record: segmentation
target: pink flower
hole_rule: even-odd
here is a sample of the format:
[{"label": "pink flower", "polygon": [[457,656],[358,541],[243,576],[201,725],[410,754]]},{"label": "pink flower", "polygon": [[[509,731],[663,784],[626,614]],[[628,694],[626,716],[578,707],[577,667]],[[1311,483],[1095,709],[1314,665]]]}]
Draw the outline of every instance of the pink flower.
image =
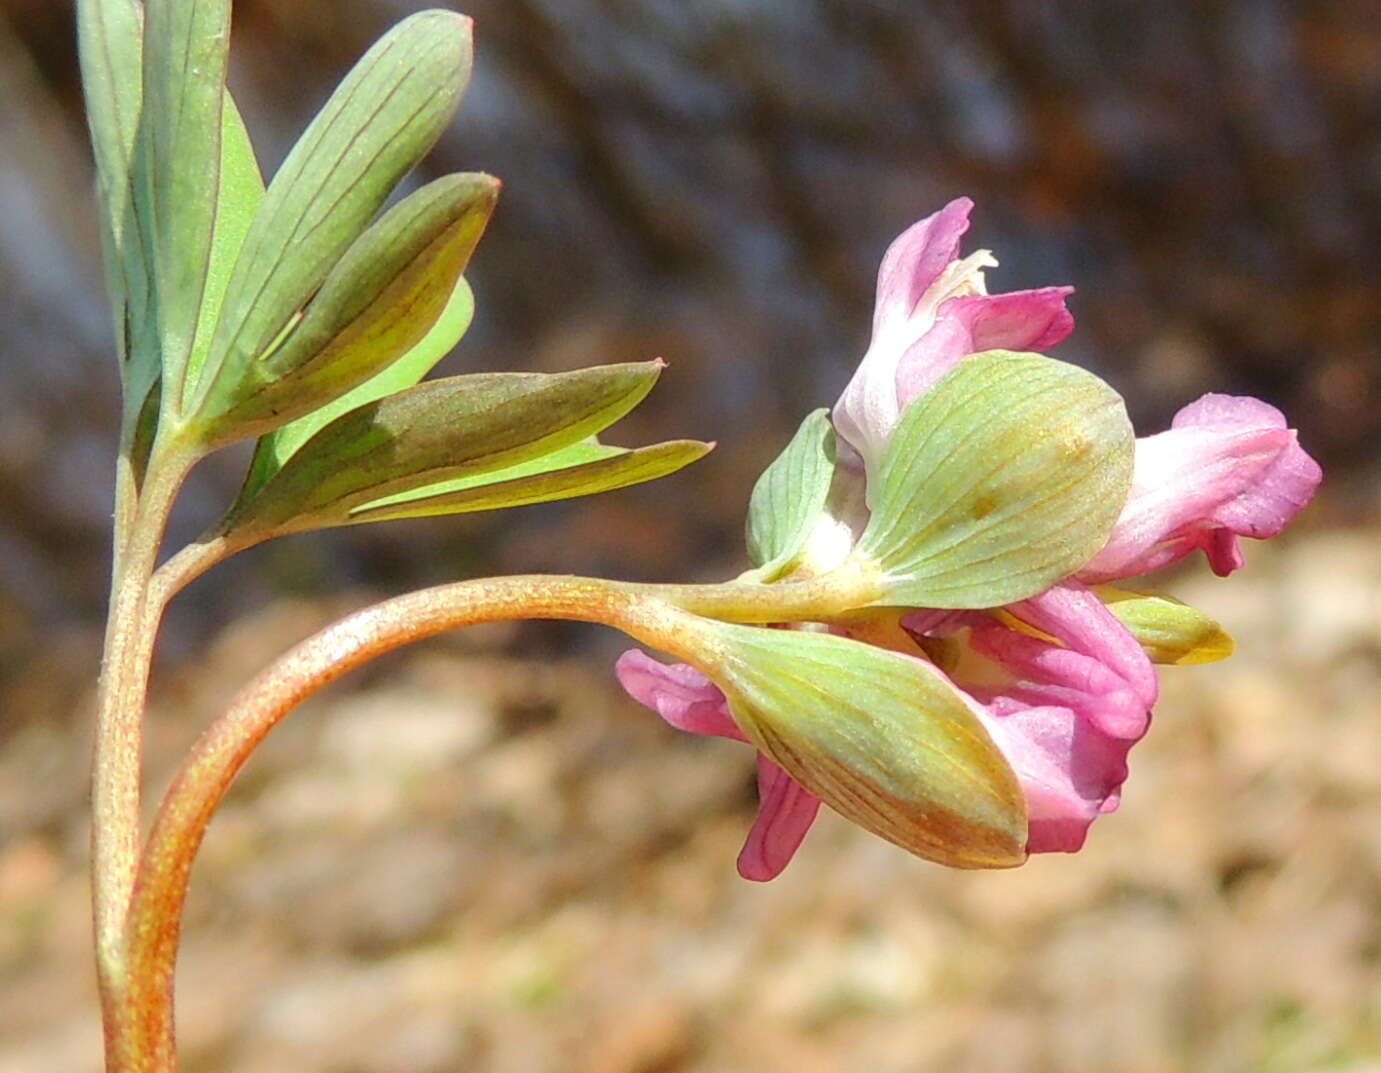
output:
[{"label": "pink flower", "polygon": [[903,409],[966,355],[994,349],[1041,351],[1063,340],[1073,330],[1073,319],[1064,304],[1073,287],[1054,287],[988,296],[982,270],[998,265],[990,252],[983,249],[960,260],[959,241],[967,230],[973,203],[967,198],[957,198],[939,212],[916,223],[895,240],[886,252],[879,272],[872,338],[867,352],[834,409],[832,418],[838,435],[861,456],[869,470],[877,463]]},{"label": "pink flower", "polygon": [[1076,851],[1082,846],[1088,826],[1100,813],[1113,810],[1127,772],[1127,752],[1147,731],[1158,688],[1153,666],[1138,642],[1092,591],[1071,579],[1035,597],[1004,609],[1005,616],[1052,639],[1048,641],[985,612],[915,613],[902,619],[903,626],[920,639],[965,637],[960,661],[951,671],[950,678],[977,701],[980,718],[1014,770],[1026,796],[1028,813],[1028,852]]},{"label": "pink flower", "polygon": [[[616,663],[616,673],[621,684],[630,695],[662,716],[669,724],[683,731],[748,741],[732,717],[725,695],[709,679],[689,665],[665,665],[636,649],[625,652]],[[821,801],[761,752],[758,759],[759,812],[738,859],[738,870],[745,879],[764,881],[773,878],[786,867],[814,820]]]},{"label": "pink flower", "polygon": [[[1201,547],[1215,572],[1225,576],[1242,565],[1238,537],[1273,537],[1310,501],[1322,475],[1278,410],[1256,399],[1209,394],[1178,412],[1169,431],[1137,440],[1132,490],[1105,546],[1077,573],[1028,600],[988,611],[909,610],[899,623],[935,661],[982,722],[1016,774],[1028,804],[1028,852],[1077,851],[1094,819],[1118,807],[1129,751],[1148,729],[1159,683],[1147,652],[1089,585],[1155,571]],[[832,414],[842,444],[836,469],[836,493],[844,475],[843,499],[858,501],[825,529],[850,541],[863,529],[868,511],[859,487],[880,460],[902,411],[966,356],[991,349],[1036,350],[1060,342],[1072,329],[1065,286],[993,296],[985,293],[982,270],[996,263],[985,250],[959,260],[958,249],[973,204],[963,197],[909,228],[889,247],[880,271],[872,342]],[[621,657],[616,671],[626,691],[681,730],[745,740],[719,688],[688,665],[664,665],[635,650]],[[820,800],[770,760],[759,755],[760,811],[738,862],[747,879],[771,879],[786,866],[816,816]],[[843,547],[811,566],[829,568],[848,553]]]},{"label": "pink flower", "polygon": [[1320,467],[1298,444],[1297,436],[1277,409],[1254,398],[1209,394],[1177,412],[1169,431],[1137,440],[1132,493],[1106,545],[1078,574],[1085,581],[1106,581],[1159,570],[1201,547],[1216,574],[1225,577],[1243,564],[1238,536],[1265,539],[1276,535],[1309,502],[1322,478]]}]

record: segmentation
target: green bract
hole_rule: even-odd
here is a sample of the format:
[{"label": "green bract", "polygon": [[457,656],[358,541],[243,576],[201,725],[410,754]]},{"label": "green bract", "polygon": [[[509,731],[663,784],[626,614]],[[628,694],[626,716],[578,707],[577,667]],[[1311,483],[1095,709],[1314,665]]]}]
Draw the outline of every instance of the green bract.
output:
[{"label": "green bract", "polygon": [[230,18],[230,0],[146,0],[143,59],[143,108],[131,175],[133,206],[144,252],[150,258],[164,383],[180,386],[199,322],[217,216]]},{"label": "green bract", "polygon": [[[306,130],[271,183],[240,250],[199,388],[189,393],[202,420],[226,435],[214,421],[241,400],[223,395],[202,399],[213,385],[223,392],[241,381],[249,365],[264,358],[295,327],[306,306],[400,180],[430,149],[453,115],[471,68],[470,20],[451,13],[429,10],[402,21],[361,59]],[[390,235],[366,247],[386,258]],[[250,393],[261,387],[250,375]]]},{"label": "green bract", "polygon": [[275,344],[251,361],[222,363],[208,389],[201,416],[203,439],[213,443],[269,430],[336,398],[403,356],[424,338],[445,309],[490,217],[498,192],[498,182],[489,176],[456,174],[434,181],[401,201],[359,236],[329,273],[316,294]]},{"label": "green bract", "polygon": [[685,632],[693,641],[684,652],[725,692],[736,721],[753,743],[802,784],[851,821],[925,859],[956,867],[989,868],[1020,865],[1025,859],[1026,817],[1024,798],[1013,771],[965,700],[930,665],[914,658],[830,634],[748,627],[694,619]]},{"label": "green bract", "polygon": [[1028,598],[1075,571],[1104,545],[1130,489],[1134,435],[1121,398],[1093,373],[1039,355],[994,351],[966,358],[903,412],[868,494],[874,511],[855,553],[885,572],[886,604],[934,608],[988,608]]},{"label": "green bract", "polygon": [[787,569],[804,545],[813,525],[825,507],[835,466],[835,436],[826,409],[819,409],[806,418],[788,445],[763,473],[753,489],[747,520],[747,541],[749,553],[763,581],[771,581]]},{"label": "green bract", "polygon": [[350,512],[352,523],[461,513],[532,504],[608,491],[667,475],[706,455],[713,445],[695,440],[670,441],[634,449],[606,445],[593,438],[516,465],[445,480],[373,501]]},{"label": "green bract", "polygon": [[381,371],[359,385],[303,416],[273,430],[258,440],[242,497],[252,494],[272,477],[292,455],[318,431],[338,417],[362,405],[388,396],[418,383],[463,337],[473,319],[474,301],[472,292],[462,276],[456,283],[439,317],[421,340]]},{"label": "green bract", "polygon": [[488,174],[454,174],[429,182],[381,212],[403,176],[428,152],[450,120],[471,73],[471,20],[449,11],[428,10],[400,22],[361,59],[309,125],[266,190],[248,133],[225,85],[231,0],[78,0],[80,49],[104,218],[102,231],[125,390],[123,446],[137,481],[165,447],[184,464],[235,440],[259,436],[246,481],[220,532],[233,522],[238,538],[388,518],[468,511],[588,494],[662,476],[703,455],[709,445],[684,440],[631,450],[600,445],[593,435],[642,399],[659,366],[626,366],[553,376],[474,376],[416,385],[462,337],[473,317],[473,296],[462,275],[494,208],[500,183]]},{"label": "green bract", "polygon": [[1168,597],[1135,593],[1110,586],[1099,586],[1096,591],[1112,613],[1139,641],[1152,661],[1161,664],[1190,665],[1214,662],[1231,656],[1235,646],[1232,638],[1218,623],[1194,608]]},{"label": "green bract", "polygon": [[[248,486],[231,515],[230,532],[265,536],[392,517],[484,509],[584,492],[577,484],[567,491],[548,485],[553,494],[534,494],[533,476],[547,469],[563,470],[580,463],[564,452],[621,418],[647,394],[658,377],[662,363],[652,362],[599,367],[560,374],[477,374],[426,382],[356,408],[326,425],[286,460],[276,474],[256,488]],[[704,453],[707,445],[672,445],[670,465],[664,456],[642,474],[626,473],[626,481],[586,481],[590,491],[629,483],[678,468]],[[475,485],[508,483],[512,499],[492,487],[486,501],[476,506]],[[511,468],[534,459],[541,463],[515,475]]]}]

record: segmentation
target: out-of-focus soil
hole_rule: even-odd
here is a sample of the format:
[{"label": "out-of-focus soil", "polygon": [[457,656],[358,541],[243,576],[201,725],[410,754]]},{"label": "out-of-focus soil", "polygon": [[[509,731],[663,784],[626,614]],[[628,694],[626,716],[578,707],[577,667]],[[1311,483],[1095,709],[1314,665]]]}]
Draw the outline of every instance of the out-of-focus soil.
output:
[{"label": "out-of-focus soil", "polygon": [[[211,829],[194,881],[178,998],[186,1073],[546,1073],[923,1073],[1103,1073],[1376,1071],[1381,1040],[1381,533],[1362,530],[1305,532],[1281,547],[1252,547],[1249,567],[1229,583],[1193,571],[1173,591],[1218,615],[1239,639],[1239,654],[1215,667],[1168,669],[1154,728],[1136,752],[1122,810],[1099,821],[1081,855],[1038,858],[1017,872],[962,874],[917,861],[831,816],[822,820],[785,876],[764,887],[738,879],[732,861],[752,813],[751,754],[739,745],[680,736],[619,693],[608,670],[613,647],[575,661],[512,658],[514,631],[495,627],[425,646],[362,675],[292,717],[256,756]],[[90,645],[60,647],[3,698],[23,718],[0,752],[0,1073],[97,1070],[98,1028],[88,950],[84,741],[53,698],[74,697],[89,708]],[[334,607],[280,601],[220,635],[205,658],[162,668],[150,731],[150,788],[164,786],[174,758],[244,674],[366,594],[354,593]]]}]

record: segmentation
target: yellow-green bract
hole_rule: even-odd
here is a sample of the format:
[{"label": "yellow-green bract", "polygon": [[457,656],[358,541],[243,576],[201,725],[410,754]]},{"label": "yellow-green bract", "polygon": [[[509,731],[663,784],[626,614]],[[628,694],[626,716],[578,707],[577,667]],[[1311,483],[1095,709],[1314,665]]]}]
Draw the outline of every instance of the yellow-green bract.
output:
[{"label": "yellow-green bract", "polygon": [[1028,598],[1075,571],[1104,545],[1130,489],[1135,436],[1120,396],[1092,373],[1039,355],[994,351],[967,357],[905,411],[891,437],[869,497],[874,512],[855,552],[885,573],[886,604],[938,608],[990,608]]},{"label": "yellow-green bract", "polygon": [[921,660],[831,634],[759,628],[696,620],[685,630],[690,640],[683,652],[724,691],[736,722],[759,749],[835,810],[866,829],[926,859],[955,867],[990,868],[1020,865],[1025,860],[1026,818],[1024,797],[1011,768],[967,703],[940,674]]}]

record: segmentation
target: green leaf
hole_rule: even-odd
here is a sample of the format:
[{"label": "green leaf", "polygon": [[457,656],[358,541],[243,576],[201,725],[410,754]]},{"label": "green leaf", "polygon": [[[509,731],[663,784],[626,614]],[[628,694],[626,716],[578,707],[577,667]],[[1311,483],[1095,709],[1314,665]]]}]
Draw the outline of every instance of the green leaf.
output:
[{"label": "green leaf", "polygon": [[825,508],[835,465],[835,435],[826,409],[819,409],[805,419],[788,445],[763,473],[753,488],[747,519],[747,541],[750,558],[768,580],[786,568],[801,550],[815,522]]},{"label": "green leaf", "polygon": [[463,277],[458,280],[442,313],[423,339],[386,369],[329,403],[271,432],[259,440],[240,499],[246,502],[280,470],[289,458],[318,431],[346,412],[417,384],[460,341],[473,319],[474,301],[471,290]]},{"label": "green leaf", "polygon": [[227,92],[224,100],[220,174],[213,235],[206,281],[192,350],[189,356],[185,376],[184,393],[189,394],[197,382],[211,343],[234,264],[265,191],[265,185],[249,134],[231,95]]},{"label": "green leaf", "polygon": [[695,645],[694,628],[709,635],[690,656],[724,690],[737,723],[754,744],[802,784],[851,821],[927,860],[963,868],[1011,867],[1024,862],[1027,830],[1024,795],[1009,764],[963,697],[933,667],[919,659],[830,634],[758,628],[695,620],[688,651]]},{"label": "green leaf", "polygon": [[1235,647],[1232,637],[1215,621],[1194,608],[1164,596],[1142,594],[1107,586],[1097,586],[1095,590],[1115,617],[1137,638],[1153,662],[1160,664],[1193,665],[1215,662],[1231,656]]},{"label": "green leaf", "polygon": [[429,381],[352,410],[318,432],[252,497],[242,497],[230,520],[234,530],[273,534],[350,523],[352,510],[363,504],[466,475],[496,471],[577,443],[613,423],[645,397],[660,373],[660,361],[599,367],[560,374],[480,374]]},{"label": "green leaf", "polygon": [[212,383],[223,363],[243,368],[262,355],[288,330],[336,263],[383,204],[397,183],[431,148],[451,118],[469,75],[471,58],[470,19],[436,9],[416,14],[396,26],[361,59],[303,134],[272,181],[241,249],[226,296],[222,315],[202,379],[204,385]]},{"label": "green leaf", "polygon": [[137,0],[79,0],[77,13],[79,51],[85,104],[102,202],[106,211],[104,222],[115,250],[120,248],[127,204],[130,164],[138,131],[142,97],[143,10]]},{"label": "green leaf", "polygon": [[145,45],[143,55],[143,110],[131,177],[136,218],[152,260],[165,393],[176,404],[180,398],[186,364],[194,341],[208,271],[219,196],[224,93],[230,29],[230,0],[146,0]]},{"label": "green leaf", "polygon": [[888,605],[936,608],[989,608],[1028,598],[1075,571],[1104,545],[1130,489],[1134,436],[1120,396],[1091,373],[1039,355],[994,351],[966,358],[904,412],[879,467],[873,514],[855,553],[885,571]]},{"label": "green leaf", "polygon": [[142,326],[151,324],[148,270],[137,227],[133,223],[130,189],[130,172],[142,104],[143,8],[134,0],[79,0],[77,13],[79,50],[85,103],[96,166],[103,225],[100,232],[125,396],[127,437],[159,372],[159,356],[155,333],[140,339]]},{"label": "green leaf", "polygon": [[401,201],[365,231],[337,263],[292,329],[268,352],[243,366],[233,359],[222,364],[208,390],[199,419],[204,442],[218,444],[268,430],[316,408],[363,382],[407,353],[425,337],[447,305],[493,210],[499,183],[488,175],[462,174],[436,180]]},{"label": "green leaf", "polygon": [[704,456],[715,445],[698,441],[671,441],[634,449],[606,446],[592,439],[505,469],[441,482],[361,505],[351,511],[351,521],[357,523],[483,511],[538,503],[605,492],[669,475]]}]

